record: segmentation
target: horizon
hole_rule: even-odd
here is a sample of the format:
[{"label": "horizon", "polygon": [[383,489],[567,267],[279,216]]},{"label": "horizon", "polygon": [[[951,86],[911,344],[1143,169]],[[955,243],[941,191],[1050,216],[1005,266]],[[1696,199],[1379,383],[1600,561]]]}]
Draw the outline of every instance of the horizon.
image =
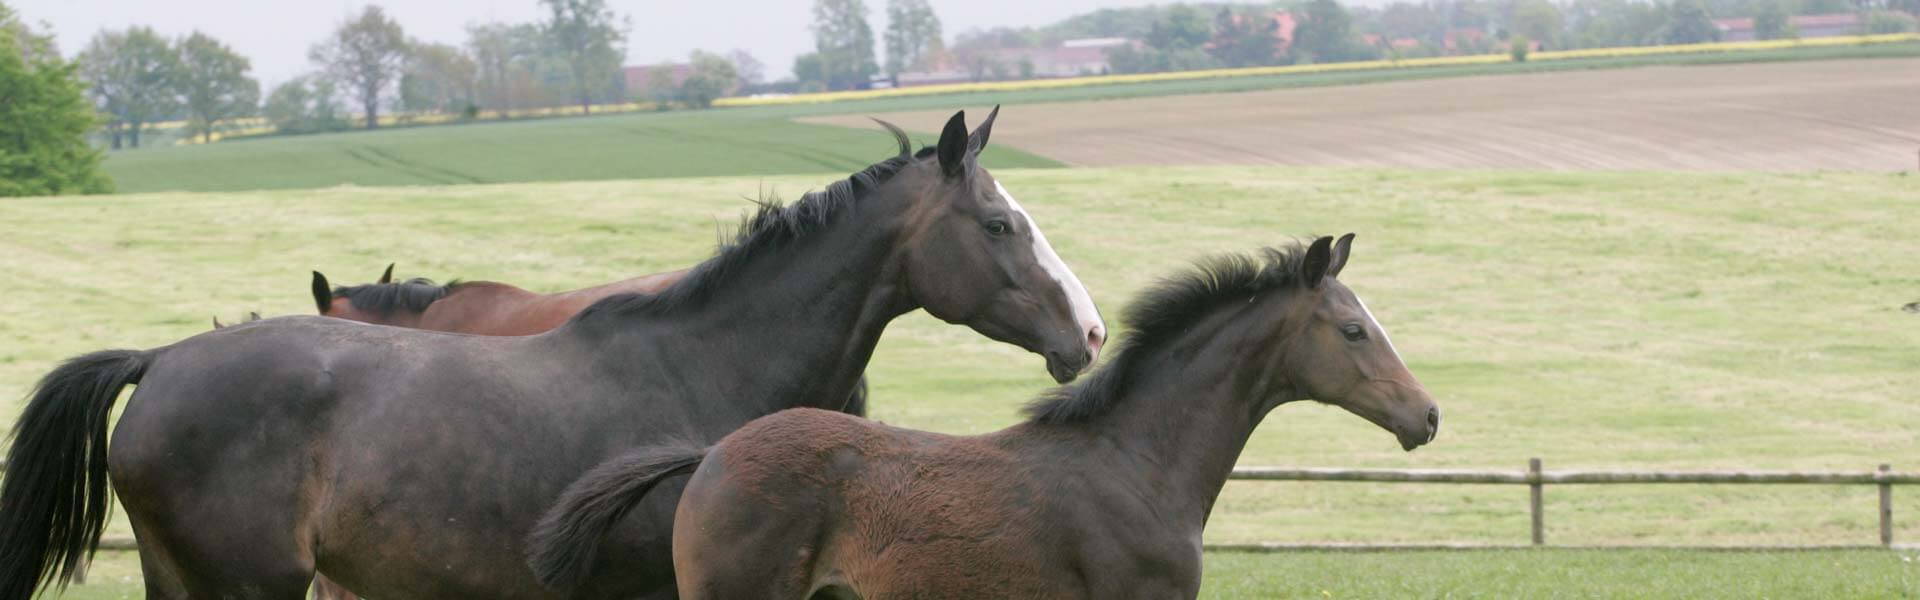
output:
[{"label": "horizon", "polygon": [[[167,38],[181,38],[197,30],[226,43],[252,63],[252,73],[264,90],[317,70],[307,58],[308,49],[325,38],[339,24],[369,5],[380,5],[414,40],[464,46],[468,24],[536,22],[541,16],[538,0],[463,2],[459,0],[414,0],[297,4],[243,2],[235,0],[187,0],[165,3],[119,0],[22,0],[6,4],[37,29],[50,28],[62,55],[72,58],[99,32],[146,25]],[[624,67],[684,61],[694,49],[723,53],[743,48],[764,64],[768,81],[789,77],[795,56],[814,49],[810,28],[812,3],[804,0],[752,0],[757,11],[734,4],[671,2],[648,8],[636,0],[608,0],[609,8],[631,20]],[[1176,3],[1150,0],[1060,0],[1040,4],[1006,0],[930,0],[942,23],[942,38],[950,42],[957,34],[997,27],[1031,27],[1051,24],[1072,16],[1107,8],[1125,8]],[[878,52],[886,22],[884,0],[867,0]],[[1375,2],[1342,2],[1356,7]]]}]

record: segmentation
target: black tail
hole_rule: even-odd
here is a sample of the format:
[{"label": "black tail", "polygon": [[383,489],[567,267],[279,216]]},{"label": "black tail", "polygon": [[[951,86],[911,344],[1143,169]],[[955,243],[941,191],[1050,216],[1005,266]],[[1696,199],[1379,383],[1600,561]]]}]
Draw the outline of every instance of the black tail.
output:
[{"label": "black tail", "polygon": [[139,382],[149,363],[150,355],[142,351],[106,350],[72,358],[41,379],[13,431],[4,476],[0,481],[0,600],[29,600],[37,588],[57,581],[62,590],[85,559],[89,560],[97,547],[108,513],[107,429],[110,413],[123,387]]},{"label": "black tail", "polygon": [[841,412],[863,418],[867,416],[868,383],[864,373],[856,384]]},{"label": "black tail", "polygon": [[529,537],[529,564],[542,584],[556,590],[571,590],[585,578],[591,568],[603,535],[613,527],[660,482],[670,476],[690,471],[699,465],[705,454],[705,448],[676,446],[643,448],[609,460],[594,468],[570,485],[540,519]]}]

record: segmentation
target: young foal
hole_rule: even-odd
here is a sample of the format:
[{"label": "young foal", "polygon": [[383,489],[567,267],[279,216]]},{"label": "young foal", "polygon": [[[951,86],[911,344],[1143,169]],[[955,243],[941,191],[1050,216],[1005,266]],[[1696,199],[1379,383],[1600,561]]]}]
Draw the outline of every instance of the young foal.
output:
[{"label": "young foal", "polygon": [[564,544],[593,543],[578,527],[614,489],[642,493],[651,481],[700,463],[679,504],[672,546],[682,597],[695,599],[920,598],[1193,598],[1201,581],[1201,534],[1211,507],[1249,436],[1268,411],[1282,403],[1309,398],[1338,405],[1393,433],[1407,451],[1431,441],[1439,425],[1435,402],[1406,368],[1364,304],[1335,278],[1346,259],[1352,235],[1250,257],[1217,258],[1184,277],[1167,280],[1137,300],[1127,320],[1132,333],[1115,359],[1080,384],[1055,390],[1030,407],[1030,421],[987,436],[957,437],[896,428],[818,410],[796,409],[761,418],[723,439],[701,459],[657,450],[613,461],[570,488],[537,529],[536,560],[566,555]]}]

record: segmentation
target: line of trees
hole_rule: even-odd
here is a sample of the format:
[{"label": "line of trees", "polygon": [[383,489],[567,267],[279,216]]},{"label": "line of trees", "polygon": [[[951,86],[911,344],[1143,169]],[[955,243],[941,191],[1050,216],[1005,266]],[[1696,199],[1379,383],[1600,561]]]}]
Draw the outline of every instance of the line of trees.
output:
[{"label": "line of trees", "polygon": [[813,10],[814,20],[811,27],[815,40],[815,50],[796,57],[793,71],[799,92],[866,88],[882,71],[897,83],[898,74],[923,67],[944,50],[942,25],[928,0],[888,0],[886,8],[888,23],[884,36],[886,52],[884,64],[877,60],[875,53],[875,37],[868,19],[869,10],[863,0],[816,0]]},{"label": "line of trees", "polygon": [[[537,0],[544,18],[534,23],[492,23],[469,26],[464,45],[432,43],[410,38],[402,25],[373,4],[340,23],[307,53],[314,70],[273,87],[264,97],[248,60],[218,40],[199,32],[171,40],[142,25],[97,34],[77,57],[78,74],[102,119],[99,130],[107,146],[139,148],[155,122],[186,120],[188,134],[209,142],[226,126],[243,117],[262,116],[279,133],[305,133],[380,126],[382,114],[479,116],[488,111],[504,116],[525,110],[575,106],[590,114],[596,105],[633,101],[623,69],[628,20],[609,8],[605,0]],[[726,56],[695,51],[693,76],[671,79],[660,101],[703,108],[719,97],[759,82],[765,68],[749,54],[737,50]]]},{"label": "line of trees", "polygon": [[223,43],[197,31],[179,40],[168,40],[147,27],[133,27],[123,31],[103,31],[96,35],[78,56],[79,70],[102,117],[112,148],[140,147],[142,132],[154,121],[185,117],[189,134],[209,139],[222,122],[251,114],[259,99],[259,83],[249,75],[250,62]]}]

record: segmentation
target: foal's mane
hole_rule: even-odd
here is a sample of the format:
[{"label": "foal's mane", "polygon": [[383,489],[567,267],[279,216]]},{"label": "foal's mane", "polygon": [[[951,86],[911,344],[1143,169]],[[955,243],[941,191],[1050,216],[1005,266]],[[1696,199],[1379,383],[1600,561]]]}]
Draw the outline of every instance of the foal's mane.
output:
[{"label": "foal's mane", "polygon": [[1129,332],[1110,361],[1078,383],[1048,390],[1024,409],[1032,422],[1055,424],[1083,422],[1111,411],[1132,383],[1140,364],[1157,348],[1169,343],[1215,309],[1229,302],[1245,302],[1260,294],[1300,286],[1306,247],[1298,242],[1276,248],[1263,248],[1257,255],[1237,254],[1218,255],[1199,260],[1191,271],[1164,278],[1136,297],[1122,319]]},{"label": "foal's mane", "polygon": [[573,320],[593,319],[596,315],[661,314],[685,305],[702,303],[718,284],[755,257],[780,250],[794,241],[823,228],[857,207],[858,201],[870,194],[917,160],[930,156],[936,151],[929,146],[913,153],[906,133],[890,123],[876,120],[895,138],[899,153],[818,191],[808,192],[790,205],[763,197],[754,201],[758,208],[751,216],[744,218],[733,238],[722,242],[714,256],[694,267],[681,281],[657,293],[631,293],[609,296],[583,309]]},{"label": "foal's mane", "polygon": [[433,303],[441,299],[463,283],[457,280],[452,281],[445,285],[439,285],[427,278],[414,278],[402,282],[388,283],[376,283],[335,287],[332,296],[350,299],[356,309],[372,312],[385,316],[399,309],[422,313]]}]

